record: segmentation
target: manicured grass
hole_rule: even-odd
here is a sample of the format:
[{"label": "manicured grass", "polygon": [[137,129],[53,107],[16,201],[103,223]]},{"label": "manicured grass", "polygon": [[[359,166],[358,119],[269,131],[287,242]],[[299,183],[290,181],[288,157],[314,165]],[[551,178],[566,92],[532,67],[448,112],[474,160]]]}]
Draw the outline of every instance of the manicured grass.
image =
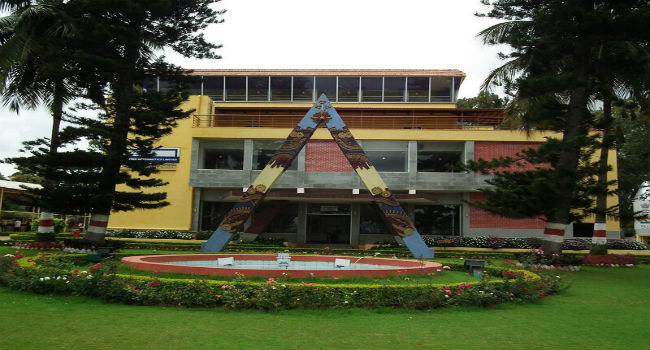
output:
[{"label": "manicured grass", "polygon": [[35,348],[66,349],[108,348],[117,349],[169,349],[173,348],[212,349],[358,349],[362,348],[395,349],[638,349],[648,350],[650,344],[650,269],[647,264],[634,268],[605,268],[587,267],[577,273],[562,273],[563,278],[572,279],[572,287],[559,295],[547,298],[538,303],[521,305],[500,305],[492,309],[468,308],[449,308],[430,311],[378,310],[296,310],[273,313],[216,309],[191,309],[133,306],[103,303],[89,298],[33,295],[0,288],[0,348],[31,349]]}]

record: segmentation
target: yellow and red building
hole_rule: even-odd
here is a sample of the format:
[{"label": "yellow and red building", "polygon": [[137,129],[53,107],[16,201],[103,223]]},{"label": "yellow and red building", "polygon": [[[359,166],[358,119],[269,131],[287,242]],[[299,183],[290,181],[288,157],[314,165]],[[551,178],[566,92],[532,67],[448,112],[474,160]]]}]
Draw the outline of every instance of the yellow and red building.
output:
[{"label": "yellow and red building", "polygon": [[[192,118],[181,121],[173,133],[161,140],[160,146],[178,163],[164,163],[158,176],[170,183],[165,187],[170,205],[161,209],[111,214],[109,228],[213,231],[237,199],[259,174],[279,146],[321,93],[325,93],[403,207],[411,217],[421,235],[446,235],[519,237],[542,236],[545,223],[539,219],[509,219],[495,216],[469,206],[466,202],[482,198],[478,188],[485,186],[486,175],[455,171],[453,165],[467,160],[512,155],[525,148],[540,144],[546,136],[559,136],[540,132],[528,134],[522,131],[500,129],[503,111],[499,109],[456,109],[456,99],[465,74],[457,70],[195,70],[192,74],[202,77],[192,87],[192,95],[184,107],[195,111]],[[354,246],[392,239],[368,193],[325,128],[316,131],[292,165],[278,181],[246,226],[247,230],[305,245],[310,244],[338,244]],[[569,226],[565,237],[591,237],[590,223],[578,223]],[[612,220],[607,222],[607,237],[619,238],[619,222]],[[147,83],[144,88],[164,90],[168,85],[165,81],[155,80]],[[612,153],[610,177],[614,180],[616,172],[616,157]],[[617,202],[617,197],[609,197],[609,206]]]}]

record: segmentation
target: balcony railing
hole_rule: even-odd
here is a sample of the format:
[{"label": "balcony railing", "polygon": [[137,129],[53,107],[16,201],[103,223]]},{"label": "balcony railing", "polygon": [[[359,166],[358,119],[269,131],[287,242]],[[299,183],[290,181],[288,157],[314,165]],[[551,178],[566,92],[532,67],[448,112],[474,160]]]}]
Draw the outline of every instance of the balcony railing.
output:
[{"label": "balcony railing", "polygon": [[[416,115],[408,116],[402,115],[398,116],[384,115],[378,116],[356,115],[346,115],[342,117],[348,128],[355,129],[498,129],[502,120],[502,116],[432,116],[428,115],[420,116]],[[193,115],[193,128],[231,127],[276,128],[293,128],[302,119],[303,115],[293,114],[265,114],[261,115],[234,113],[221,113],[206,115]]]}]

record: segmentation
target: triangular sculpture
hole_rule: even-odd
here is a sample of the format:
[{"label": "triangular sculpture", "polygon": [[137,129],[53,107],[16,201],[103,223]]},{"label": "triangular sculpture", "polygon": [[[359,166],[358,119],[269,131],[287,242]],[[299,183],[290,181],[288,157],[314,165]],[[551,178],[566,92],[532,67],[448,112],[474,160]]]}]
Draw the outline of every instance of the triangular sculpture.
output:
[{"label": "triangular sculpture", "polygon": [[[263,170],[222,221],[208,241],[202,244],[201,251],[206,252],[215,252],[223,250],[236,233],[240,230],[248,218],[268,193],[272,187],[292,162],[321,123],[325,123],[333,138],[349,162],[371,194],[373,200],[379,208],[385,222],[394,236],[400,237],[415,258],[433,258],[434,252],[424,242],[409,218],[386,185],[374,167],[325,95],[324,93],[293,130],[276,153],[269,161]],[[244,233],[244,240],[253,240],[257,234]]]}]

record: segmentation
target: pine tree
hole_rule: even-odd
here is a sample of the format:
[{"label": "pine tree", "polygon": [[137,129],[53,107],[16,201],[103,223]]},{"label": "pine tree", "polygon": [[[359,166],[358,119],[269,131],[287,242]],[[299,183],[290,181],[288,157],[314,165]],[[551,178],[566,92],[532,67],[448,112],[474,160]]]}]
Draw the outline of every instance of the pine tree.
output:
[{"label": "pine tree", "polygon": [[[510,113],[518,114],[526,127],[551,129],[563,132],[562,145],[553,168],[555,182],[546,197],[555,205],[546,216],[545,243],[544,248],[549,254],[560,251],[564,229],[573,219],[573,203],[581,194],[581,181],[587,181],[580,166],[581,155],[586,147],[590,147],[587,135],[595,121],[589,107],[598,85],[598,55],[604,43],[624,41],[638,43],[645,42],[650,35],[647,24],[650,4],[644,1],[627,0],[619,1],[596,1],[580,0],[560,1],[526,0],[499,0],[492,2],[482,1],[492,7],[485,16],[508,20],[480,33],[487,44],[508,44],[513,50],[501,56],[509,62],[489,76],[511,91],[516,91],[516,96],[509,109]],[[517,206],[523,203],[514,201],[511,206]]]}]

